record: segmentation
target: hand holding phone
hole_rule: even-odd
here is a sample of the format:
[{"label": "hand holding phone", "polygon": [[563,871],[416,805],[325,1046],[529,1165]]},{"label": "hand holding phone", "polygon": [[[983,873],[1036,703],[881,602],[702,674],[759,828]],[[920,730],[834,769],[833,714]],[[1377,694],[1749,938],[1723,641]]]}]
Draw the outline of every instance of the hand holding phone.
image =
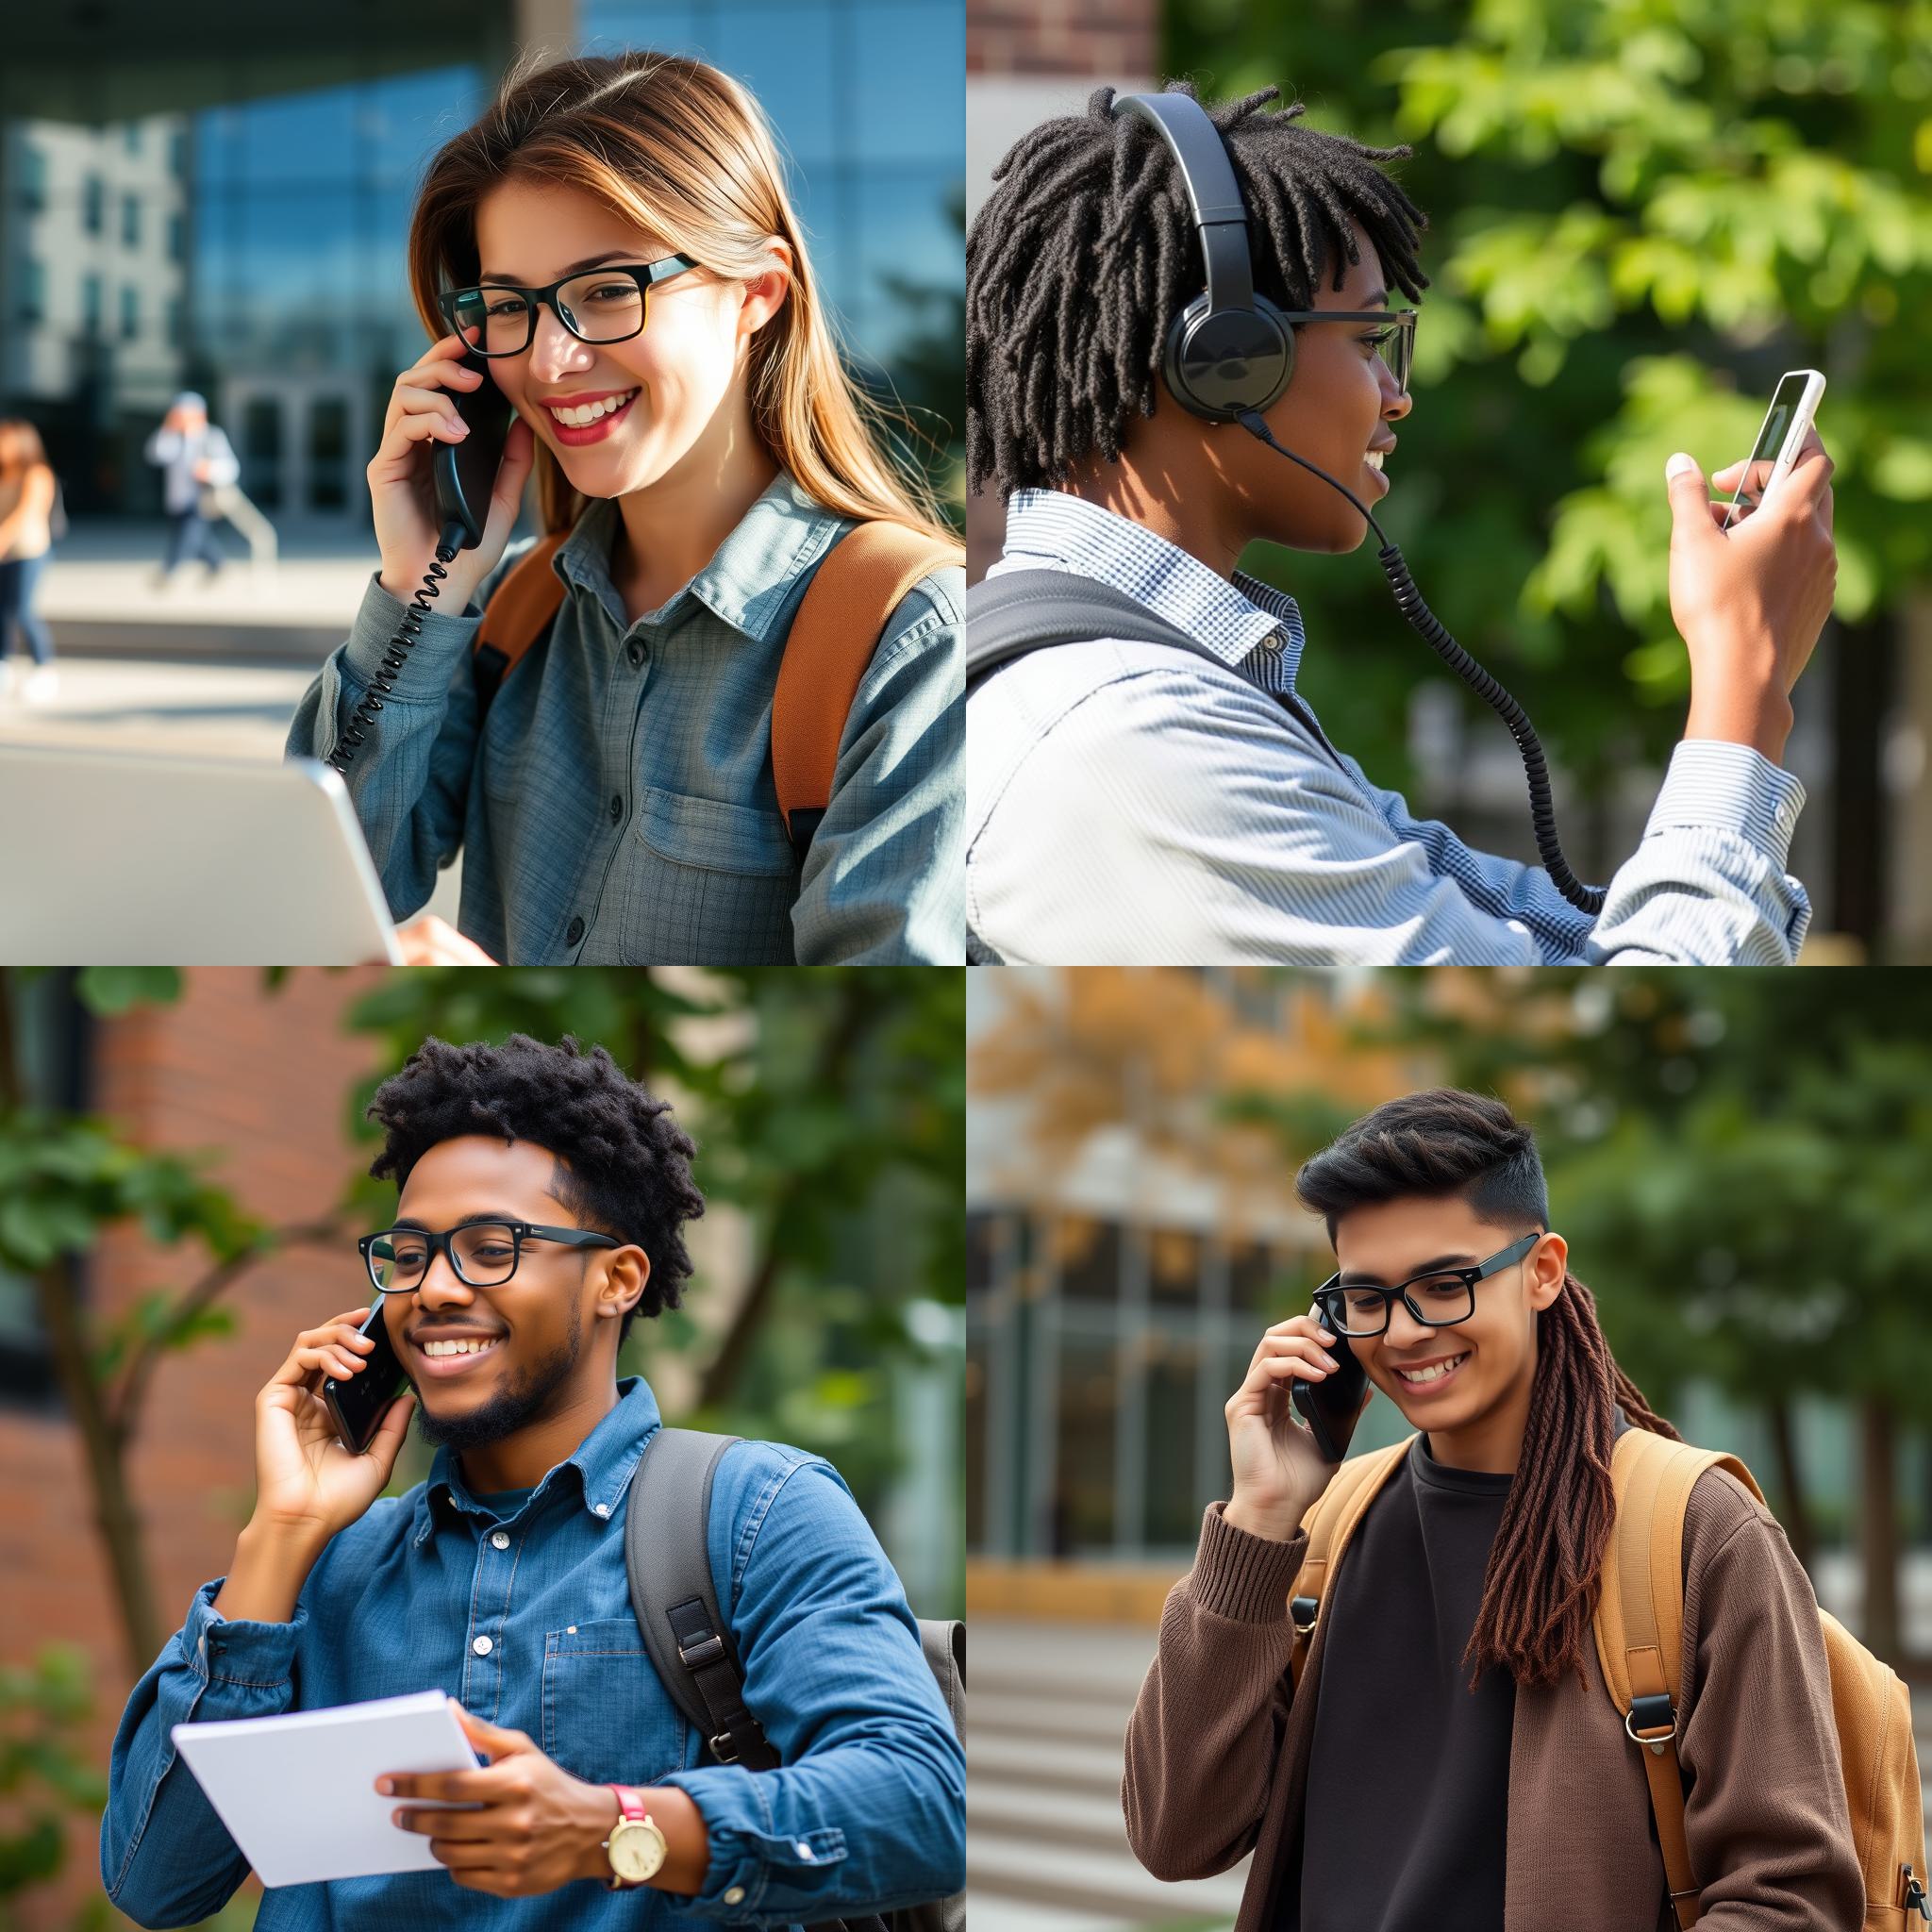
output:
[{"label": "hand holding phone", "polygon": [[1713,504],[1701,473],[1688,457],[1667,482],[1674,514],[1668,580],[1672,616],[1690,656],[1691,693],[1684,737],[1749,744],[1773,761],[1779,760],[1793,719],[1789,696],[1808,659],[1834,602],[1837,573],[1830,479],[1834,466],[1807,415],[1802,440],[1784,462],[1792,425],[1769,418],[1761,438],[1777,448],[1768,470],[1757,453],[1719,475],[1737,484],[1736,516]]},{"label": "hand holding phone", "polygon": [[534,459],[534,437],[529,425],[513,416],[485,360],[467,354],[453,333],[433,342],[419,361],[398,376],[384,421],[382,440],[367,470],[384,590],[405,604],[414,596],[435,558],[438,537],[446,523],[460,523],[469,541],[449,565],[433,608],[460,615],[477,586],[502,558]]},{"label": "hand holding phone", "polygon": [[[359,1518],[387,1486],[414,1409],[414,1391],[394,1391],[403,1373],[391,1348],[373,1331],[383,1320],[380,1307],[355,1309],[298,1335],[292,1350],[256,1399],[257,1522],[314,1532],[325,1539]],[[380,1366],[386,1356],[396,1375],[380,1394],[389,1371]],[[360,1438],[361,1448],[351,1448],[344,1430]],[[337,1391],[333,1404],[327,1392],[332,1380]]]},{"label": "hand holding phone", "polygon": [[1324,1491],[1337,1461],[1294,1417],[1290,1391],[1298,1405],[1304,1391],[1333,1381],[1335,1391],[1324,1405],[1329,1448],[1339,1440],[1342,1450],[1369,1394],[1365,1374],[1345,1343],[1310,1312],[1273,1325],[1262,1336],[1242,1384],[1225,1406],[1234,1484],[1224,1516],[1234,1526],[1273,1541],[1288,1541],[1295,1534],[1303,1516]]}]

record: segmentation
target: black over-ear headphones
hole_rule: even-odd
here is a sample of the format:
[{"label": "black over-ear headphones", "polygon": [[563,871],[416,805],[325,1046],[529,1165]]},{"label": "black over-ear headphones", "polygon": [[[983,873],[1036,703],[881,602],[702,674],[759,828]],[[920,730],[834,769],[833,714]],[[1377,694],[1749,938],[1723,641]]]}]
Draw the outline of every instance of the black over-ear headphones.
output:
[{"label": "black over-ear headphones", "polygon": [[1118,95],[1111,104],[1112,117],[1142,120],[1160,136],[1180,172],[1200,237],[1207,288],[1174,318],[1166,339],[1163,364],[1166,386],[1180,407],[1211,423],[1238,423],[1254,437],[1340,491],[1359,511],[1382,543],[1377,555],[1403,614],[1448,666],[1496,711],[1513,735],[1524,766],[1535,841],[1552,882],[1570,903],[1592,916],[1602,911],[1606,891],[1578,881],[1560,850],[1543,753],[1530,720],[1511,695],[1459,645],[1422,600],[1397,546],[1389,541],[1372,512],[1347,487],[1278,441],[1262,417],[1290,383],[1295,354],[1294,331],[1278,308],[1254,290],[1246,212],[1222,135],[1199,102],[1184,92]]},{"label": "black over-ear headphones", "polygon": [[1264,411],[1280,396],[1291,376],[1295,347],[1293,330],[1275,306],[1254,289],[1246,217],[1238,184],[1220,133],[1199,103],[1182,92],[1121,95],[1112,104],[1112,114],[1144,120],[1160,137],[1174,156],[1192,208],[1206,264],[1206,290],[1176,315],[1166,339],[1163,372],[1170,391],[1182,407],[1209,421],[1237,421],[1241,410]]}]

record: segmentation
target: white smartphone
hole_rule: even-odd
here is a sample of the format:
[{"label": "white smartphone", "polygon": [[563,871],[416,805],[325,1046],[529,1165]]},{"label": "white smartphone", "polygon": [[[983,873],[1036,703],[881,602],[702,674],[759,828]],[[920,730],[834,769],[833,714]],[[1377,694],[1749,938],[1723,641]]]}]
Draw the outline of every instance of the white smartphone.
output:
[{"label": "white smartphone", "polygon": [[1818,371],[1803,369],[1786,373],[1779,382],[1750,455],[1741,481],[1726,510],[1723,529],[1728,532],[1740,508],[1760,508],[1772,490],[1790,472],[1812,425],[1816,408],[1825,388],[1825,377]]}]

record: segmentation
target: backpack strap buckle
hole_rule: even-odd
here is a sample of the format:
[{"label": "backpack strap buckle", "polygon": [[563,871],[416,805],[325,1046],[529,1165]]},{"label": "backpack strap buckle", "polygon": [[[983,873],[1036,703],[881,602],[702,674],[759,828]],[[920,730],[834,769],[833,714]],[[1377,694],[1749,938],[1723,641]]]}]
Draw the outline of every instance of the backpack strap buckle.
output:
[{"label": "backpack strap buckle", "polygon": [[1635,1696],[1624,1721],[1625,1732],[1633,1743],[1648,1748],[1656,1756],[1661,1756],[1677,1736],[1677,1720],[1673,1702],[1667,1694]]},{"label": "backpack strap buckle", "polygon": [[677,1645],[677,1653],[680,1660],[688,1670],[696,1671],[707,1667],[722,1658],[725,1653],[722,1638],[714,1632],[707,1632],[699,1641],[688,1648],[681,1640]]}]

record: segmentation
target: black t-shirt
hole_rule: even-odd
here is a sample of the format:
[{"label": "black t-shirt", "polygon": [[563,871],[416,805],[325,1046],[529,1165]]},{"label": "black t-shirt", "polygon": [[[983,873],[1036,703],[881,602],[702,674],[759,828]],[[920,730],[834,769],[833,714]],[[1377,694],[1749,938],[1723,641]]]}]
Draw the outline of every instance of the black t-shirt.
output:
[{"label": "black t-shirt", "polygon": [[1487,1669],[1473,1694],[1463,1656],[1481,1600],[1489,1557],[1513,1476],[1444,1468],[1429,1455],[1423,1436],[1365,1513],[1337,1573],[1318,1691],[1297,1884],[1283,1885],[1280,1922],[1286,1932],[1493,1932],[1504,1921],[1506,1827],[1515,1685],[1502,1669]]}]

